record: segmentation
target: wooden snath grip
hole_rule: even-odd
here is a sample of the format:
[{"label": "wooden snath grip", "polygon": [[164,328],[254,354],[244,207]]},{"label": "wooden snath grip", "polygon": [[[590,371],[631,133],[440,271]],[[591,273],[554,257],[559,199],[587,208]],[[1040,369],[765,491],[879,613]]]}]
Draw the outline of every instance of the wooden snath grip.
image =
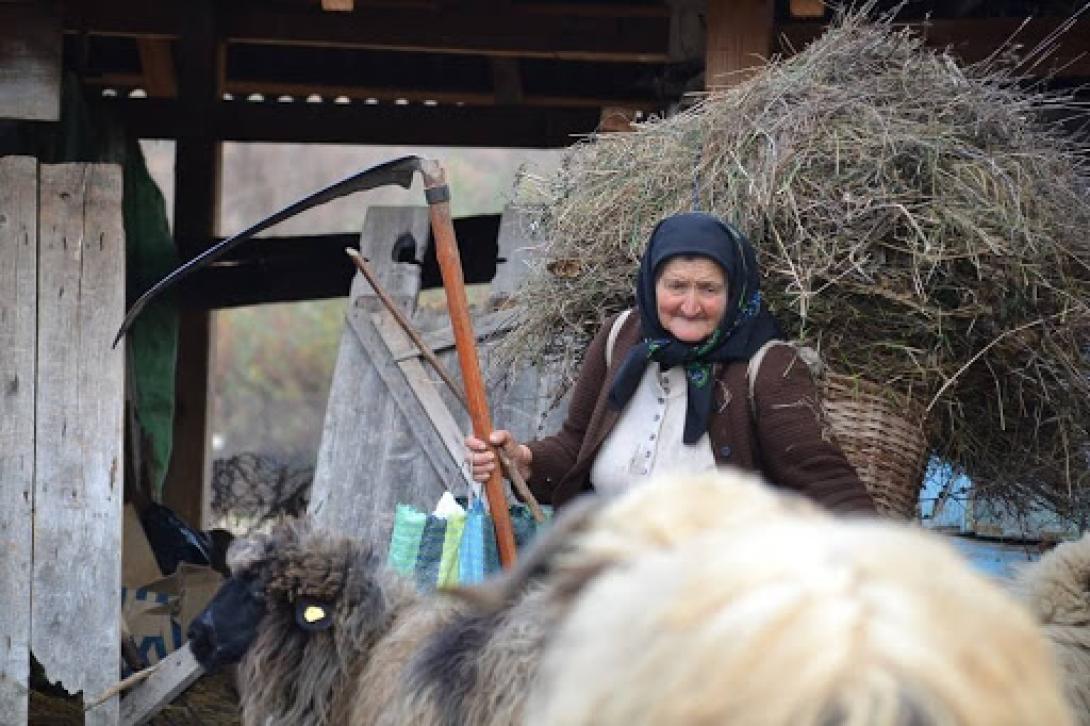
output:
[{"label": "wooden snath grip", "polygon": [[[421,166],[436,254],[440,269],[465,390],[466,402],[475,436],[487,442],[492,428],[476,347],[476,338],[472,327],[467,299],[464,287],[464,278],[450,211],[449,192],[442,167],[435,160],[423,160]],[[503,567],[510,568],[516,561],[516,550],[513,530],[503,490],[500,468],[495,467],[485,485],[485,493],[494,523],[500,560]]]}]

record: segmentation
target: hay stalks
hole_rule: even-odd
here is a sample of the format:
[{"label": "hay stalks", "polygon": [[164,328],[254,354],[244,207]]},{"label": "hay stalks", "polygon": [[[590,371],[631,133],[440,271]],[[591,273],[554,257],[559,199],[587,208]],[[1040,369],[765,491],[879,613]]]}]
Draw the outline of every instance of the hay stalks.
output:
[{"label": "hay stalks", "polygon": [[1072,97],[1044,91],[1019,77],[1020,68],[1040,63],[1047,47],[1018,60],[1004,47],[984,63],[963,68],[948,54],[927,49],[918,36],[860,12],[843,16],[833,28],[796,56],[771,62],[748,82],[707,96],[674,118],[649,120],[634,132],[591,137],[571,147],[557,173],[546,177],[522,176],[516,197],[538,246],[532,275],[518,297],[526,318],[499,351],[508,365],[559,363],[571,382],[586,342],[609,314],[630,304],[636,263],[653,225],[665,215],[698,207],[736,223],[757,247],[763,267],[765,295],[792,336],[817,345],[833,370],[873,381],[929,405],[929,439],[935,451],[989,490],[1018,504],[1042,500],[1074,516],[1090,509],[1090,434],[1090,203],[1085,145],[1054,123],[1057,115],[1086,116]]}]

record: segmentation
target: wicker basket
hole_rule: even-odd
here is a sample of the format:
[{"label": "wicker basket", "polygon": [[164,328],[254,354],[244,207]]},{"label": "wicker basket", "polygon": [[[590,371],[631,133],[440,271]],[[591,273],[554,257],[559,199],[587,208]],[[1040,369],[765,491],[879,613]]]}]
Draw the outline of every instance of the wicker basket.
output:
[{"label": "wicker basket", "polygon": [[842,449],[872,496],[880,513],[896,518],[911,519],[915,516],[928,450],[924,424],[926,412],[918,403],[865,380],[826,372],[821,381],[823,404],[828,423]]}]

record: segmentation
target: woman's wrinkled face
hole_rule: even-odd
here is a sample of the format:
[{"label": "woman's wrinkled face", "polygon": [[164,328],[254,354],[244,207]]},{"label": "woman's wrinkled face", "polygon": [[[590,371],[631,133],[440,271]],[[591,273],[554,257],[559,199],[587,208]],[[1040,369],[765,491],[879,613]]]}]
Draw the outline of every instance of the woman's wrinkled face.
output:
[{"label": "woman's wrinkled face", "polygon": [[716,263],[707,257],[673,257],[663,264],[656,283],[657,314],[662,327],[681,342],[696,343],[709,336],[718,326],[726,311],[728,290],[724,270]]}]

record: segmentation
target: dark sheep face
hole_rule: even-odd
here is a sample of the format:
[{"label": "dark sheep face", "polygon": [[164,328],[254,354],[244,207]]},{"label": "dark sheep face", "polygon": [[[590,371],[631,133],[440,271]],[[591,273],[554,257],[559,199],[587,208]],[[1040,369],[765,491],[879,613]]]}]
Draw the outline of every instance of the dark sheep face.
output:
[{"label": "dark sheep face", "polygon": [[223,665],[239,662],[257,636],[259,625],[266,612],[264,585],[260,578],[249,574],[239,577],[233,577],[224,582],[211,601],[189,626],[187,634],[193,654],[202,667],[210,672]]}]

